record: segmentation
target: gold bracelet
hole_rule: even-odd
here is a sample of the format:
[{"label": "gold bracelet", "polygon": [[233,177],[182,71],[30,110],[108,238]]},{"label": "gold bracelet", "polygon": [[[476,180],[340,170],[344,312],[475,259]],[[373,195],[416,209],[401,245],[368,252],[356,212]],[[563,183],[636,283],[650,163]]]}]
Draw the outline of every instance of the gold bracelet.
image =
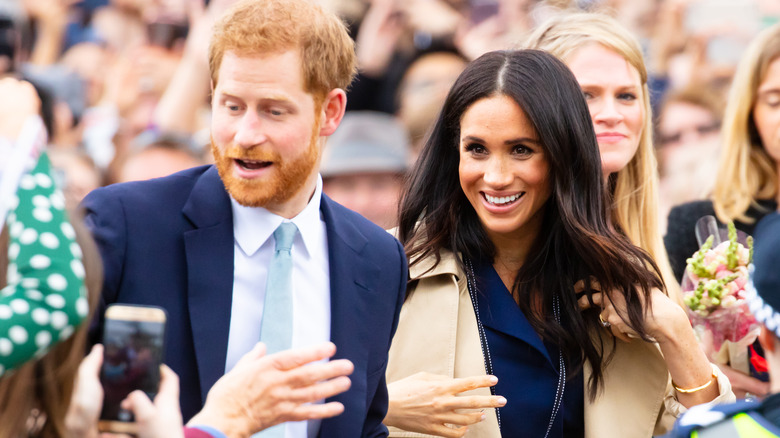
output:
[{"label": "gold bracelet", "polygon": [[707,383],[697,387],[689,389],[685,389],[678,387],[672,380],[672,385],[674,389],[678,392],[687,394],[696,392],[704,389],[710,386],[717,377],[717,374],[713,371],[711,378]]}]

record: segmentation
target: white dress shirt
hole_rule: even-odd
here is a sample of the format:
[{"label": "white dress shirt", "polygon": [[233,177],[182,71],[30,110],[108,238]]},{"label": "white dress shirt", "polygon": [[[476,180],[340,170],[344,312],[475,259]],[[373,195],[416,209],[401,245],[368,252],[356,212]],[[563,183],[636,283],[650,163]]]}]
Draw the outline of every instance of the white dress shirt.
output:
[{"label": "white dress shirt", "polygon": [[[234,281],[226,364],[225,371],[230,371],[242,356],[250,350],[259,341],[264,302],[268,268],[274,253],[275,241],[272,234],[282,222],[293,222],[299,230],[294,239],[291,252],[293,263],[292,279],[293,297],[293,324],[292,347],[296,348],[329,341],[331,324],[330,287],[329,265],[326,226],[321,217],[320,210],[322,191],[322,180],[319,176],[314,194],[305,209],[290,221],[259,207],[244,207],[231,198],[234,234]],[[317,435],[321,420],[286,423],[285,438],[312,438]]]}]

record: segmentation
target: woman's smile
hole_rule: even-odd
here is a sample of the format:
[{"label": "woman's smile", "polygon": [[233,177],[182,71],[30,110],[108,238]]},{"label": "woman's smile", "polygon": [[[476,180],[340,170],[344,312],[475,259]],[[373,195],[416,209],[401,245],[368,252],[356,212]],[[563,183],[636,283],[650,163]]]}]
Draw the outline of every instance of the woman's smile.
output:
[{"label": "woman's smile", "polygon": [[549,164],[535,129],[519,105],[512,99],[502,94],[476,101],[464,113],[461,119],[461,128],[459,174],[461,187],[488,234],[534,234],[539,229],[542,207],[550,197]]}]

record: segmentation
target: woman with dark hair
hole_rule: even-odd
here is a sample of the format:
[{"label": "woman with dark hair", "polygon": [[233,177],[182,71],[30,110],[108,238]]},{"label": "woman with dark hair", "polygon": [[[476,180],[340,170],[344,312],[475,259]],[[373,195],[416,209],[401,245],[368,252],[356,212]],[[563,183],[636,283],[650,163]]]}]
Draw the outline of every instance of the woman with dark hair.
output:
[{"label": "woman with dark hair", "polygon": [[[733,398],[727,379],[720,376],[700,349],[684,311],[663,292],[664,284],[652,257],[634,245],[609,218],[609,200],[602,175],[600,155],[588,109],[577,81],[564,64],[546,52],[527,50],[487,53],[469,65],[454,84],[410,178],[401,203],[399,235],[410,261],[410,286],[390,352],[388,371],[390,406],[385,423],[392,427],[390,436],[410,436],[407,431],[449,436],[492,437],[505,436],[629,436],[646,437],[662,431],[686,407],[720,398]],[[494,408],[481,412],[462,410]]]}]

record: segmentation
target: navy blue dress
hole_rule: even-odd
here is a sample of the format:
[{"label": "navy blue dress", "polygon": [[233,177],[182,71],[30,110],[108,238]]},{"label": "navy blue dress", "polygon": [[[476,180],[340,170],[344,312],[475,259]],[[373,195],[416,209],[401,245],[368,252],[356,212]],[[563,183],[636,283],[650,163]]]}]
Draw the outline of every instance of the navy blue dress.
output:
[{"label": "navy blue dress", "polygon": [[[477,315],[483,326],[494,374],[499,380],[495,388],[495,394],[504,396],[507,400],[506,406],[498,410],[502,437],[544,437],[551,417],[559,378],[559,349],[551,343],[545,343],[532,327],[490,263],[474,263],[474,270],[477,286]],[[575,376],[567,375],[562,405],[548,437],[584,437],[584,400],[583,375],[580,370]]]}]

